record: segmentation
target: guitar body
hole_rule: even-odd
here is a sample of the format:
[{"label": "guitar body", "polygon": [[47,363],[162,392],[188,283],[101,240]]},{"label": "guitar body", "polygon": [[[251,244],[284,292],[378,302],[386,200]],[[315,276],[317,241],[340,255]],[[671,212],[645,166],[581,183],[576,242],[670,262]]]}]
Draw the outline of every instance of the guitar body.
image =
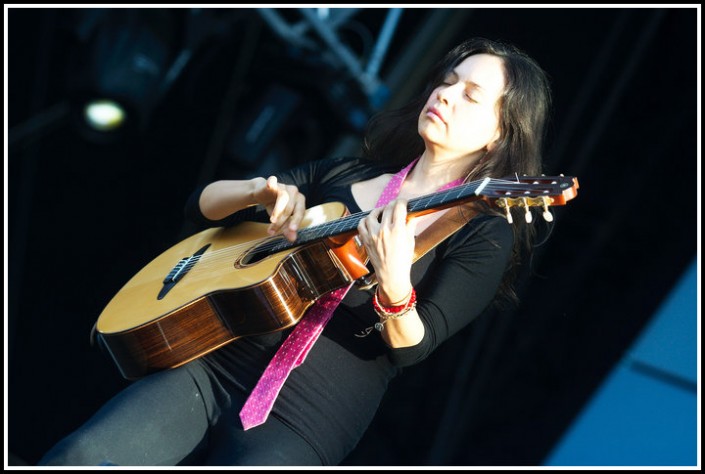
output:
[{"label": "guitar body", "polygon": [[[360,246],[350,238],[343,245],[321,240],[290,250],[257,257],[257,249],[266,248],[269,238],[266,231],[269,224],[246,222],[229,228],[212,228],[189,237],[161,254],[130,279],[104,309],[96,322],[96,332],[125,378],[135,379],[159,370],[176,367],[212,351],[240,337],[280,331],[296,324],[310,306],[323,294],[346,285],[358,276],[353,269],[345,268],[351,253],[356,254],[352,260],[364,260]],[[341,203],[329,203],[309,209],[301,227],[341,218],[347,211]],[[168,279],[181,260],[195,255],[180,277]]]}]

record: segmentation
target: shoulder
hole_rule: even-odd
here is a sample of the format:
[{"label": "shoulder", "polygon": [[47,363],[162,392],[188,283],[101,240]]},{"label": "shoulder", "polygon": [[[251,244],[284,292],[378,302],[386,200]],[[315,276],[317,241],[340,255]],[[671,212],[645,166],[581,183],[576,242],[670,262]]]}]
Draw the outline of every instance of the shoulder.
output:
[{"label": "shoulder", "polygon": [[280,177],[285,177],[287,174],[292,177],[300,179],[303,175],[307,177],[307,181],[322,184],[344,184],[373,177],[386,172],[389,169],[393,169],[393,166],[373,161],[363,157],[343,156],[335,156],[316,160],[302,164]]},{"label": "shoulder", "polygon": [[514,229],[503,216],[480,214],[471,219],[457,232],[449,240],[446,250],[450,253],[489,252],[507,257],[511,254],[515,237]]},{"label": "shoulder", "polygon": [[364,157],[337,156],[320,160],[316,163],[323,169],[337,173],[344,173],[362,175],[369,175],[374,176],[388,169],[394,169],[393,165],[378,162]]}]

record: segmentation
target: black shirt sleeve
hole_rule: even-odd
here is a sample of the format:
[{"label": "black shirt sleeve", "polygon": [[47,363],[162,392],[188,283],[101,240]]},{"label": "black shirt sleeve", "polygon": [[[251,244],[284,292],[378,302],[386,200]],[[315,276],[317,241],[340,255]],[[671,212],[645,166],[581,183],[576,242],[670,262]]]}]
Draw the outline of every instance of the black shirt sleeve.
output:
[{"label": "black shirt sleeve", "polygon": [[[377,163],[362,158],[341,156],[306,162],[286,171],[279,172],[275,174],[279,182],[296,185],[301,193],[305,196],[307,208],[333,200],[334,190],[350,185],[354,182],[374,177],[382,173],[395,170],[395,166]],[[254,206],[246,208],[222,219],[214,221],[206,218],[202,213],[198,202],[201,194],[206,185],[201,185],[192,192],[186,202],[184,210],[185,217],[202,229],[210,227],[229,226],[245,221],[267,222],[268,215],[262,206]]]},{"label": "black shirt sleeve", "polygon": [[511,256],[513,241],[512,227],[502,217],[478,216],[438,247],[435,258],[421,276],[414,277],[414,268],[411,274],[418,292],[417,311],[424,324],[425,332],[423,340],[413,347],[391,349],[390,358],[396,366],[407,366],[420,362],[431,354],[439,345],[465,327],[485,310],[493,300]]}]

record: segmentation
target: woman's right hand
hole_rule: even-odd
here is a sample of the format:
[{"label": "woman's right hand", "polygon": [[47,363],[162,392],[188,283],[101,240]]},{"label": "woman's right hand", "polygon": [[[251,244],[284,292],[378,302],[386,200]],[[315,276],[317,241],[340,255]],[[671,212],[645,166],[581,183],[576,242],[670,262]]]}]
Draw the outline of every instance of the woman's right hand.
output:
[{"label": "woman's right hand", "polygon": [[263,205],[270,216],[270,225],[268,229],[269,234],[273,235],[281,232],[289,240],[293,242],[296,238],[298,228],[303,218],[306,209],[305,197],[295,185],[289,185],[278,183],[276,176],[271,176],[267,179],[260,178],[255,183],[252,195],[256,203]]}]

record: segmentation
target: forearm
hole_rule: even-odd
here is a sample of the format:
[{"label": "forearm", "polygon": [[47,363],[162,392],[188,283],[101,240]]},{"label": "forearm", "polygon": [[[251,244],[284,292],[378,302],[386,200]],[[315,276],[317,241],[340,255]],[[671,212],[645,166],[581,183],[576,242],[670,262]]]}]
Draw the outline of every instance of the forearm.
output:
[{"label": "forearm", "polygon": [[394,319],[388,319],[384,324],[384,328],[381,333],[382,338],[390,348],[395,348],[410,347],[419,344],[423,338],[425,329],[422,322],[415,309],[410,311],[400,318]]},{"label": "forearm", "polygon": [[261,186],[266,179],[259,177],[248,180],[224,180],[216,181],[206,186],[203,190],[199,198],[199,206],[204,217],[214,221],[222,219],[236,212],[249,206],[257,204],[253,194],[258,184]]}]

